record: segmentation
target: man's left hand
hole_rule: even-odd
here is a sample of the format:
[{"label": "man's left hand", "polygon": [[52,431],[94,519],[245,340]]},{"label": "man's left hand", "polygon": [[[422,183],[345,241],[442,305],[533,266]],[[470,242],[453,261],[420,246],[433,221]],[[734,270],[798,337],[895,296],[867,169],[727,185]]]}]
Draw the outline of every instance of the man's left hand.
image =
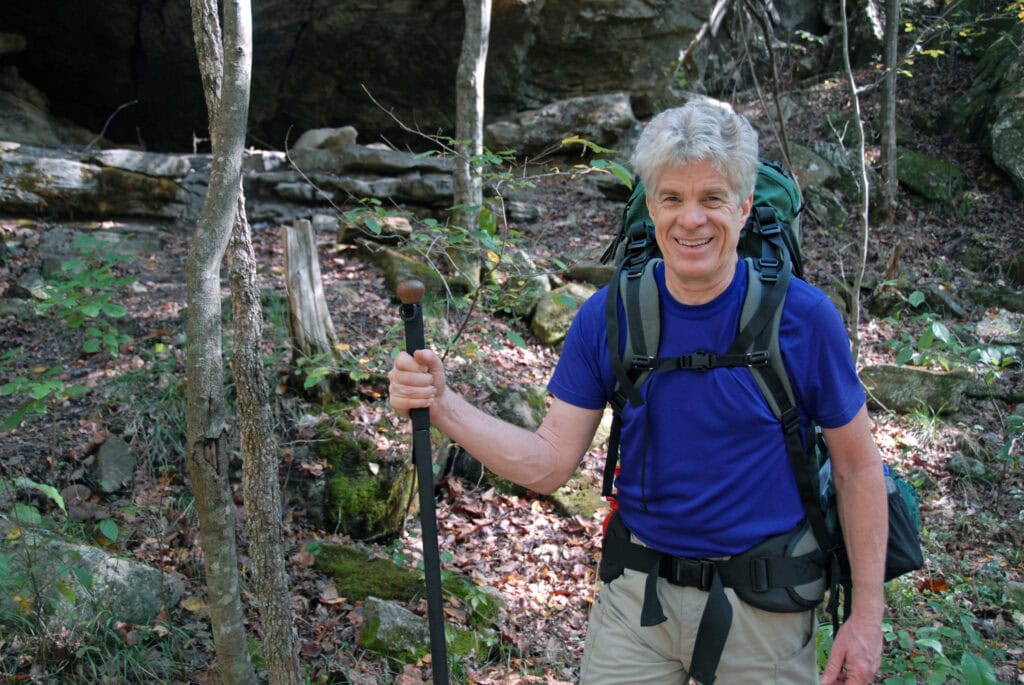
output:
[{"label": "man's left hand", "polygon": [[855,613],[840,628],[835,638],[827,664],[820,681],[822,685],[833,685],[837,683],[846,683],[846,685],[870,685],[880,666],[882,647],[882,633],[880,621],[859,620]]}]

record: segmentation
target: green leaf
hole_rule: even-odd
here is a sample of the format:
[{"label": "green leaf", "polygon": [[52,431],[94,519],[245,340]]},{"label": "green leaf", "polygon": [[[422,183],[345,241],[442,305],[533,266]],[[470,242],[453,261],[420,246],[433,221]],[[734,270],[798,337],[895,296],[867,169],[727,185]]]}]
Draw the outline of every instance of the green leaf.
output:
[{"label": "green leaf", "polygon": [[127,313],[127,308],[123,305],[107,302],[102,307],[102,311],[105,316],[112,318],[123,318]]},{"label": "green leaf", "polygon": [[943,653],[943,646],[939,641],[933,638],[917,638],[916,643],[917,647],[930,649],[939,654]]},{"label": "green leaf", "polygon": [[950,344],[951,338],[951,334],[948,328],[941,322],[936,321],[931,324],[931,330],[935,338],[937,338],[947,345]]},{"label": "green leaf", "polygon": [[50,485],[38,483],[29,478],[20,476],[14,479],[14,484],[20,487],[35,489],[41,492],[57,504],[62,511],[66,514],[67,512],[63,498],[57,489]]},{"label": "green leaf", "polygon": [[916,345],[918,350],[926,350],[932,347],[934,340],[934,330],[931,328],[927,328],[918,340]]},{"label": "green leaf", "polygon": [[101,308],[100,304],[94,302],[82,306],[81,311],[83,315],[89,318],[93,318],[99,315]]},{"label": "green leaf", "polygon": [[101,343],[101,339],[93,337],[85,340],[83,344],[83,350],[87,353],[96,353],[100,349]]},{"label": "green leaf", "polygon": [[30,394],[30,397],[35,400],[41,400],[47,397],[56,389],[53,383],[47,382],[33,384]]},{"label": "green leaf", "polygon": [[998,682],[995,675],[993,667],[986,661],[972,653],[966,652],[961,656],[960,665],[964,679],[963,681],[964,685],[997,685]]},{"label": "green leaf", "polygon": [[32,400],[24,403],[20,406],[6,418],[2,425],[2,429],[6,431],[12,430],[18,426],[23,420],[25,415],[29,413],[39,412],[38,407],[42,405],[40,401]]},{"label": "green leaf", "polygon": [[925,301],[926,297],[924,293],[920,291],[915,290],[909,295],[908,300],[912,307],[917,307],[921,305]]},{"label": "green leaf", "polygon": [[904,346],[899,349],[896,356],[896,363],[900,365],[907,365],[912,359],[915,351],[909,346]]},{"label": "green leaf", "polygon": [[65,394],[70,398],[81,396],[88,393],[90,390],[87,386],[77,385],[73,385],[75,386],[70,386],[65,389]]},{"label": "green leaf", "polygon": [[40,513],[37,508],[31,505],[27,505],[22,503],[16,503],[13,510],[14,517],[15,521],[22,525],[39,525],[42,520]]},{"label": "green leaf", "polygon": [[58,591],[67,602],[73,604],[75,601],[77,596],[73,589],[64,582],[62,581],[57,583],[57,587]]},{"label": "green leaf", "polygon": [[514,331],[508,331],[507,337],[512,343],[521,348],[526,348],[527,346],[525,339],[521,335]]},{"label": "green leaf", "polygon": [[74,565],[71,570],[73,574],[81,585],[88,590],[91,589],[94,583],[94,578],[89,569],[82,565]]},{"label": "green leaf", "polygon": [[100,531],[103,536],[112,542],[116,542],[119,536],[119,527],[112,519],[104,519],[99,522],[98,526]]}]

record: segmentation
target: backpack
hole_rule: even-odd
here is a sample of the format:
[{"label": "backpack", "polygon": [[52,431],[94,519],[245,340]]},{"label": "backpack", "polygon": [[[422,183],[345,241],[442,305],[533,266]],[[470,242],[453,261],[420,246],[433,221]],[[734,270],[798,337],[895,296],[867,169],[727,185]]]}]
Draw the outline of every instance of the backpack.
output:
[{"label": "backpack", "polygon": [[[835,630],[839,624],[839,589],[845,599],[843,617],[849,616],[852,580],[839,525],[827,447],[816,425],[809,436],[803,436],[792,390],[779,348],[778,329],[791,276],[803,277],[803,265],[800,253],[799,214],[802,208],[799,187],[779,163],[762,159],[759,163],[751,213],[740,233],[737,252],[747,263],[748,284],[736,338],[726,354],[695,353],[671,358],[657,357],[660,328],[659,290],[653,272],[661,257],[645,202],[645,189],[638,179],[624,209],[622,225],[600,261],[615,265],[606,306],[607,332],[616,385],[611,403],[613,416],[601,492],[611,502],[613,514],[606,523],[605,549],[613,554],[602,553],[602,579],[621,573],[620,560],[628,568],[664,570],[666,562],[630,544],[627,530],[615,517],[614,480],[617,473],[622,420],[621,413],[627,402],[638,408],[644,403],[639,390],[652,372],[676,369],[699,371],[720,367],[748,366],[768,404],[783,429],[788,454],[807,519],[796,532],[773,538],[711,570],[701,569],[695,584],[711,592],[695,645],[691,674],[703,683],[712,683],[731,618],[731,609],[715,591],[715,574],[734,579],[731,587],[747,602],[771,611],[800,611],[817,606],[830,589],[828,610]],[[922,566],[916,528],[908,528],[914,517],[902,515],[901,534],[891,524],[886,580]],[[916,507],[916,499],[908,483],[890,488],[890,519],[907,511],[906,497]],[[659,606],[652,611],[645,599],[641,625],[654,625],[662,618]],[[774,585],[748,581],[762,566],[776,580]],[[621,332],[617,308],[620,298],[624,305],[626,330]],[[677,560],[671,559],[670,575],[676,573]],[[626,340],[621,358],[619,351],[623,334]],[[887,472],[887,485],[897,480]]]}]

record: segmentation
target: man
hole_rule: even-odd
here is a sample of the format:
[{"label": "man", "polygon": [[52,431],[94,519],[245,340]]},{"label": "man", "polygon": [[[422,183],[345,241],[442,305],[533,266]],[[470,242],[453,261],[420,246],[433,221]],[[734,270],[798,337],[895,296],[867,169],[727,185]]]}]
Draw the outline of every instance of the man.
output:
[{"label": "man", "polygon": [[[795,529],[805,517],[780,428],[746,366],[698,372],[678,370],[652,374],[641,390],[644,406],[623,409],[620,473],[616,479],[619,518],[633,544],[685,561],[732,558],[768,539]],[[646,200],[664,262],[657,272],[662,318],[660,356],[726,352],[735,337],[746,288],[746,263],[737,258],[738,236],[752,205],[757,163],[757,133],[746,120],[721,103],[702,99],[660,114],[644,129],[632,161],[647,190]],[[871,435],[864,395],[849,353],[849,341],[840,317],[824,293],[794,278],[788,288],[778,339],[804,427],[812,420],[821,426],[831,453],[841,521],[851,560],[854,591],[852,613],[838,632],[821,683],[869,684],[880,664],[884,558],[887,532],[886,496],[880,455]],[[505,423],[477,409],[447,387],[442,363],[432,350],[398,355],[390,375],[390,402],[401,415],[416,407],[429,407],[433,423],[495,473],[540,493],[552,493],[570,478],[590,444],[615,384],[608,346],[605,287],[584,304],[573,323],[549,387],[554,399],[536,433]],[[581,673],[581,684],[686,683],[690,678],[702,615],[709,598],[708,589],[676,584],[655,575],[628,568],[606,581],[591,613]],[[814,610],[781,613],[754,608],[725,588],[733,619],[713,677],[722,683],[817,683]],[[646,620],[650,604],[659,604],[656,621]]]}]

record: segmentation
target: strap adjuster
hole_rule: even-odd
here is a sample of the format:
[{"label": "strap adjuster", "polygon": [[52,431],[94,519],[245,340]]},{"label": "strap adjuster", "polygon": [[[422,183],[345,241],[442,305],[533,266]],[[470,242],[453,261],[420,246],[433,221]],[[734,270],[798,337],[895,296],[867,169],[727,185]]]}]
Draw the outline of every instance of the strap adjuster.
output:
[{"label": "strap adjuster", "polygon": [[799,415],[795,407],[789,407],[780,417],[784,432],[788,434],[799,431],[800,425]]},{"label": "strap adjuster", "polygon": [[769,589],[768,566],[768,560],[764,558],[756,558],[751,560],[749,565],[751,589],[755,592],[764,592]]},{"label": "strap adjuster", "polygon": [[645,371],[651,370],[655,368],[656,358],[649,355],[636,355],[631,358],[630,364],[630,368]]},{"label": "strap adjuster", "polygon": [[770,352],[767,350],[763,350],[759,351],[755,351],[747,354],[748,366],[755,367],[762,367],[768,365],[770,358]]}]

